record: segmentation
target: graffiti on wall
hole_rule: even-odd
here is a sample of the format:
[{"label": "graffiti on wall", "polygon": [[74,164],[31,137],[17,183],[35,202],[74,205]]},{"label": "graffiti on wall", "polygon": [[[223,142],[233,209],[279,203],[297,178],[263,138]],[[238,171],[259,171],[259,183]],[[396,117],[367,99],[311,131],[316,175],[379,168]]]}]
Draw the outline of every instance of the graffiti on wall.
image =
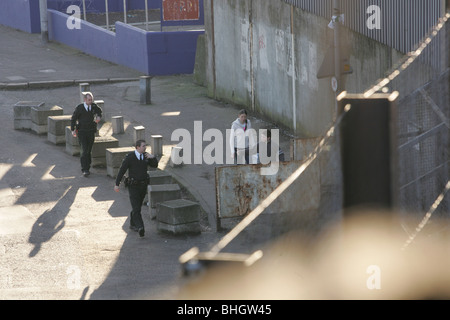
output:
[{"label": "graffiti on wall", "polygon": [[193,20],[199,20],[200,17],[199,0],[163,0],[163,21],[172,21]]}]

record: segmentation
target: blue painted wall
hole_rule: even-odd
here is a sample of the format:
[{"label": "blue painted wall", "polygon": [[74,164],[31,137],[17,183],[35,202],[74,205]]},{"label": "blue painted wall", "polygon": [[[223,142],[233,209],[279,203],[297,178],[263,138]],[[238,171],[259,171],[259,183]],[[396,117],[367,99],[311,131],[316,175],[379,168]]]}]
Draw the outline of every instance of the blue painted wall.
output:
[{"label": "blue painted wall", "polygon": [[197,37],[205,31],[156,32],[150,32],[119,22],[115,24],[116,33],[111,32],[87,22],[81,20],[81,28],[70,30],[67,26],[68,15],[54,10],[48,10],[49,18],[49,40],[59,42],[78,49],[84,52],[107,61],[123,65],[149,75],[192,74],[194,69]]},{"label": "blue painted wall", "polygon": [[0,24],[16,29],[24,31],[30,33],[40,33],[40,23],[39,4],[39,0],[0,0]]},{"label": "blue painted wall", "polygon": [[[82,0],[47,0],[48,9],[53,9],[62,12],[66,12],[68,6],[72,5],[76,5],[82,8]],[[86,12],[93,13],[105,13],[105,0],[86,0]],[[123,12],[123,0],[108,0],[108,8],[110,12]],[[145,9],[145,4],[144,0],[127,0],[126,5],[128,10]],[[148,5],[149,9],[155,9],[160,8],[161,4],[161,0],[148,0]]]},{"label": "blue painted wall", "polygon": [[114,33],[90,23],[80,19],[81,29],[69,29],[67,26],[68,15],[62,13],[54,10],[48,10],[48,20],[49,40],[63,43],[86,53],[114,63],[118,63],[116,44],[116,37]]}]

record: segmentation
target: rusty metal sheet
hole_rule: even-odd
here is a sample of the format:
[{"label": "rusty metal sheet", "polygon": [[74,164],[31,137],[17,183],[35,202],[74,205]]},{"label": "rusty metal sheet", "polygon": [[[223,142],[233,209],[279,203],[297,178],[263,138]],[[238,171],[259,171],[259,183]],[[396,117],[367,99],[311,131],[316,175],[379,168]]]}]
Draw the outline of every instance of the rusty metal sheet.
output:
[{"label": "rusty metal sheet", "polygon": [[291,139],[290,149],[291,159],[292,160],[300,160],[304,161],[315,149],[319,144],[322,138],[318,136],[318,138],[296,139]]},{"label": "rusty metal sheet", "polygon": [[173,21],[194,20],[199,20],[200,14],[199,4],[199,0],[163,0],[162,6],[163,12],[163,21]]},{"label": "rusty metal sheet", "polygon": [[[303,161],[292,161],[290,162],[280,162],[277,174],[273,175],[261,175],[261,169],[262,165],[243,165],[219,167],[216,168],[216,190],[217,210],[218,218],[232,218],[245,216],[254,209],[265,199],[284,181],[295,171],[300,167]],[[320,167],[318,163],[313,162],[298,179],[267,208],[263,213],[274,213],[293,212],[307,210],[315,210],[319,208],[320,200]]]}]

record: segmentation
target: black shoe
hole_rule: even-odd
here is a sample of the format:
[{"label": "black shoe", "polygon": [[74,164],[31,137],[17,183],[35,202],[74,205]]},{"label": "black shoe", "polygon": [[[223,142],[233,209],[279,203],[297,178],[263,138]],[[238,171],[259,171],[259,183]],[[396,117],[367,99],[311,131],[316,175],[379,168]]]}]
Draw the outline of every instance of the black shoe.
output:
[{"label": "black shoe", "polygon": [[130,228],[129,226],[130,230],[137,232],[138,232],[138,228],[134,226],[131,226],[130,224]]},{"label": "black shoe", "polygon": [[144,238],[145,232],[144,228],[139,228],[138,232],[140,237],[142,238],[143,236]]},{"label": "black shoe", "polygon": [[88,171],[83,171],[83,176],[86,177],[90,175],[90,172]]}]

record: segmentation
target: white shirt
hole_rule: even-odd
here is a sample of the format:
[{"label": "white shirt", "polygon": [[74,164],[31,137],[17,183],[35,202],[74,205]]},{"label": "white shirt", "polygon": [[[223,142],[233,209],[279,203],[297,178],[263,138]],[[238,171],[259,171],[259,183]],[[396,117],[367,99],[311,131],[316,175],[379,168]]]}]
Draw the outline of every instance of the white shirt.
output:
[{"label": "white shirt", "polygon": [[[138,160],[141,160],[141,155],[143,156],[144,155],[139,153],[136,149],[135,151],[135,154]],[[144,159],[145,161],[145,156]]]},{"label": "white shirt", "polygon": [[89,112],[90,105],[89,107],[84,101],[84,106],[87,112],[88,111]]}]

